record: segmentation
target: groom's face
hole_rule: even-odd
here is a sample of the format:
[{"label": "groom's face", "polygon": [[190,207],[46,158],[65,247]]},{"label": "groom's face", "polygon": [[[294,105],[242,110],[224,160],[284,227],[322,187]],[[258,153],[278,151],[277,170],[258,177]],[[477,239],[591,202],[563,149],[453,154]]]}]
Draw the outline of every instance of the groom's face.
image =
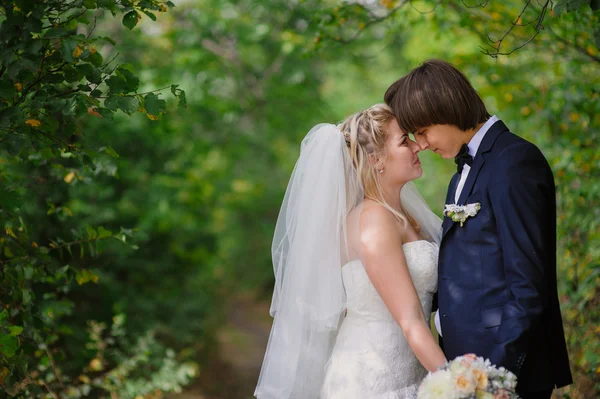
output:
[{"label": "groom's face", "polygon": [[429,149],[444,158],[451,159],[457,155],[464,141],[464,132],[454,125],[432,125],[419,129],[414,132],[414,137],[421,150]]}]

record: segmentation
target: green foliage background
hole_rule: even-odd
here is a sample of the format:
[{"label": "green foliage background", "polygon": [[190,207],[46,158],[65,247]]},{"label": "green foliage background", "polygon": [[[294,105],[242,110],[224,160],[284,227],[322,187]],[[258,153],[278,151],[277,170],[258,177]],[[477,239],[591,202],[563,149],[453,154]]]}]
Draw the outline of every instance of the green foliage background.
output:
[{"label": "green foliage background", "polygon": [[[317,1],[188,0],[179,2],[92,0],[67,2],[2,1],[0,5],[0,305],[0,385],[9,397],[158,397],[162,392],[177,391],[202,369],[216,348],[215,336],[231,300],[249,292],[258,300],[269,299],[272,282],[270,243],[280,203],[303,137],[316,122],[338,122],[346,116],[381,100],[387,86],[426,58],[442,58],[460,67],[476,86],[491,111],[503,119],[512,130],[537,144],[549,159],[556,177],[559,211],[559,287],[576,385],[561,394],[575,399],[600,395],[600,362],[598,294],[600,266],[600,66],[598,10],[595,1],[560,1],[546,11],[542,30],[536,35],[536,18],[544,11],[542,2],[524,10],[518,1],[486,2],[391,1],[353,2]],[[433,208],[440,212],[453,165],[428,153],[422,154],[425,175],[417,183]],[[510,52],[535,35],[534,40],[511,54],[492,57],[481,52]],[[517,22],[503,42],[497,40]]]}]

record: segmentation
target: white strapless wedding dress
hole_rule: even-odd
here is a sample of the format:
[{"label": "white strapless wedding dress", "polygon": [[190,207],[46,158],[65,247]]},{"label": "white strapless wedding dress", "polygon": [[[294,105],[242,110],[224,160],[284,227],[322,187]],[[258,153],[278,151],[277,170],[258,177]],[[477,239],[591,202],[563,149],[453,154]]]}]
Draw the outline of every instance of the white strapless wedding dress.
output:
[{"label": "white strapless wedding dress", "polygon": [[[399,325],[395,321],[371,282],[360,260],[354,260],[343,266],[342,272],[347,298],[347,315],[342,322],[329,363],[326,368],[325,380],[321,392],[321,399],[416,399],[419,384],[427,373],[410,348]],[[437,272],[438,246],[434,243],[422,240],[407,243],[403,245],[407,265],[428,323],[430,318],[433,294],[437,289]]]}]

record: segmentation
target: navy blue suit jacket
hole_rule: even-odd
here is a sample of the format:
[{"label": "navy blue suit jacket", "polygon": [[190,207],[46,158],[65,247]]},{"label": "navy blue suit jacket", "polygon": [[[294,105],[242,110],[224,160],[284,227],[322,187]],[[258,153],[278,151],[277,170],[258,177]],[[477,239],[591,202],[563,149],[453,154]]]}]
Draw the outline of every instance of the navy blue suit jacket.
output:
[{"label": "navy blue suit jacket", "polygon": [[[556,208],[554,178],[547,161],[536,146],[510,132],[503,122],[498,121],[488,130],[479,148],[458,201],[460,205],[479,202],[482,206],[477,215],[466,220],[462,227],[445,216],[443,223],[443,237],[440,251],[438,281],[438,301],[443,337],[444,352],[449,360],[466,353],[473,353],[490,359],[493,364],[507,368],[518,376],[518,392],[529,392],[546,390],[567,385],[572,382],[557,291],[556,258]],[[454,203],[454,195],[459,177],[457,173],[451,180],[446,203]]]}]

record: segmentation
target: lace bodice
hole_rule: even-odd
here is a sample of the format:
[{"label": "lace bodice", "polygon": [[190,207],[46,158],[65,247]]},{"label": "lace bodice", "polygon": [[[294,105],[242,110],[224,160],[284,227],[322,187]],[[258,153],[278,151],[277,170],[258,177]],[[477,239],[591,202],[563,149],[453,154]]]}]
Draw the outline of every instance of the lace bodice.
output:
[{"label": "lace bodice", "polygon": [[[407,343],[400,327],[395,321],[371,282],[361,261],[357,259],[345,265],[342,270],[344,284],[346,291],[348,313],[341,326],[327,370],[321,398],[326,399],[403,399],[416,398],[418,385],[426,373]],[[428,323],[430,317],[433,294],[437,288],[437,268],[438,248],[436,244],[423,240],[405,243],[403,248],[409,271]]]},{"label": "lace bodice", "polygon": [[[394,321],[390,313],[375,288],[372,284],[361,261],[357,259],[345,265],[342,270],[343,278],[347,296],[347,307],[349,316],[367,320]],[[435,293],[437,288],[437,259],[438,253],[436,245],[423,240],[404,243],[403,248],[412,280],[423,307],[427,306],[431,307],[431,294]]]}]

